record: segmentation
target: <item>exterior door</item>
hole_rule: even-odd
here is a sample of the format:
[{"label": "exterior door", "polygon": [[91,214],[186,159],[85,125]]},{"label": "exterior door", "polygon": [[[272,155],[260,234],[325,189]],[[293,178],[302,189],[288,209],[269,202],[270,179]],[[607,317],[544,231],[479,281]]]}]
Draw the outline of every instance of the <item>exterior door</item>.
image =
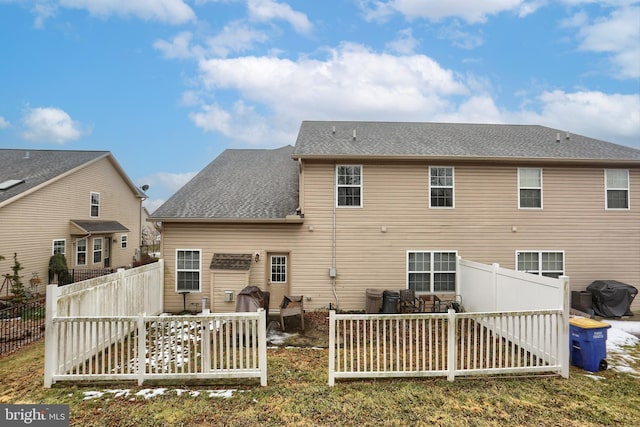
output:
[{"label": "exterior door", "polygon": [[290,265],[289,264],[289,254],[285,253],[268,253],[268,259],[269,267],[267,271],[268,277],[267,276],[268,290],[270,293],[270,310],[278,310],[285,295],[290,295],[289,278]]},{"label": "exterior door", "polygon": [[104,268],[109,268],[110,266],[110,256],[111,240],[113,240],[109,237],[105,237],[104,254]]}]

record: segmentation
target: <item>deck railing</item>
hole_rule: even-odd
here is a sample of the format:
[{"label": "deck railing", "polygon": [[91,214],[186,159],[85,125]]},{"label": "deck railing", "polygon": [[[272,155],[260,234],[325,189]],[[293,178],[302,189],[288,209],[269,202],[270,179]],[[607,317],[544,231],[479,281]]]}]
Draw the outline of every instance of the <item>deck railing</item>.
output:
[{"label": "deck railing", "polygon": [[458,313],[450,309],[447,314],[338,314],[334,311],[330,311],[329,376],[329,385],[335,385],[335,379],[344,378],[423,377],[432,376],[446,376],[451,382],[458,376],[486,374],[498,375],[502,374],[550,372],[566,376],[563,362],[568,340],[564,329],[563,310],[530,311],[499,313]]},{"label": "deck railing", "polygon": [[139,385],[150,379],[173,379],[180,380],[238,378],[258,378],[264,387],[267,383],[266,342],[266,315],[263,309],[258,312],[217,314],[204,314],[192,316],[180,316],[66,317],[53,318],[50,332],[53,341],[60,344],[46,354],[45,388],[58,381],[97,380],[137,380]]}]

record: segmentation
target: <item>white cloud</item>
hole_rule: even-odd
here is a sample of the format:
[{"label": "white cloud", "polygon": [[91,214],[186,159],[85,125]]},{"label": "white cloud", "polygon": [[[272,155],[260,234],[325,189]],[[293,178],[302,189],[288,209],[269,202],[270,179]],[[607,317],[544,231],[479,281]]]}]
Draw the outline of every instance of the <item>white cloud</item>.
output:
[{"label": "white cloud", "polygon": [[581,40],[580,49],[587,51],[611,53],[611,60],[616,68],[616,74],[623,78],[640,78],[640,7],[625,7],[613,11],[608,17],[602,18],[589,25],[583,25],[578,33]]},{"label": "white cloud", "polygon": [[182,0],[57,0],[34,0],[31,10],[36,16],[35,25],[38,29],[44,25],[44,21],[54,15],[58,8],[64,8],[85,10],[92,15],[106,18],[113,15],[126,16],[133,16],[145,20],[162,22],[175,25],[184,23],[194,20],[196,16],[193,10]]},{"label": "white cloud", "polygon": [[196,125],[206,131],[219,132],[230,138],[252,143],[274,145],[293,142],[300,120],[318,119],[407,120],[425,120],[443,111],[452,111],[455,107],[448,98],[468,94],[468,87],[449,70],[444,69],[429,57],[422,55],[397,56],[375,53],[360,45],[346,44],[329,51],[325,59],[301,58],[297,60],[254,56],[225,59],[211,59],[199,61],[200,75],[204,90],[214,92],[225,91],[238,92],[238,99],[228,107],[219,103],[203,105],[199,111],[191,113],[190,117]]},{"label": "white cloud", "polygon": [[[144,183],[150,187],[146,194],[154,193],[152,194],[172,195],[183,186],[197,174],[197,172],[175,173],[163,172],[159,172],[139,179],[138,182]],[[145,206],[151,213],[166,201],[161,199],[150,199],[145,200]]]},{"label": "white cloud", "polygon": [[10,124],[4,117],[0,116],[0,129],[8,128],[10,125]]},{"label": "white cloud", "polygon": [[191,58],[198,55],[200,53],[196,48],[192,48],[190,44],[192,37],[192,33],[186,31],[178,34],[169,41],[163,40],[157,40],[153,43],[153,47],[161,52],[166,59],[184,59]]},{"label": "white cloud", "polygon": [[424,18],[433,21],[440,21],[446,18],[459,18],[471,23],[485,22],[488,16],[498,14],[502,12],[515,12],[521,17],[531,13],[544,3],[540,1],[508,0],[484,0],[480,1],[458,0],[435,1],[413,0],[364,0],[360,2],[368,19],[385,19],[394,13],[400,13],[408,19]]},{"label": "white cloud", "polygon": [[263,33],[249,27],[245,24],[237,21],[226,25],[220,33],[213,37],[207,38],[207,50],[214,55],[224,57],[233,52],[244,52],[251,49],[257,42],[261,43],[267,41],[268,37]]},{"label": "white cloud", "polygon": [[480,46],[484,43],[484,38],[479,35],[475,35],[462,30],[462,26],[457,19],[450,24],[442,27],[440,31],[440,37],[451,41],[454,46],[465,49],[474,49]]},{"label": "white cloud", "polygon": [[386,45],[387,49],[388,49],[397,53],[405,55],[414,53],[415,50],[419,43],[418,40],[413,37],[412,28],[407,28],[398,32],[397,38]]},{"label": "white cloud", "polygon": [[566,130],[592,137],[633,146],[640,147],[640,95],[608,94],[596,91],[584,91],[569,93],[559,90],[542,93],[538,98],[539,107],[537,111],[532,110],[508,114],[514,123],[522,123],[541,124],[559,129]]},{"label": "white cloud", "polygon": [[270,21],[274,19],[280,19],[289,23],[297,33],[307,34],[311,32],[313,27],[305,14],[295,11],[288,4],[279,2],[272,0],[248,0],[249,14],[252,20],[261,21]]},{"label": "white cloud", "polygon": [[21,136],[26,139],[37,142],[51,142],[60,144],[79,139],[83,134],[90,133],[89,129],[84,129],[80,123],[71,119],[68,113],[60,109],[51,107],[44,108],[29,108],[25,113],[22,119],[25,129]]}]

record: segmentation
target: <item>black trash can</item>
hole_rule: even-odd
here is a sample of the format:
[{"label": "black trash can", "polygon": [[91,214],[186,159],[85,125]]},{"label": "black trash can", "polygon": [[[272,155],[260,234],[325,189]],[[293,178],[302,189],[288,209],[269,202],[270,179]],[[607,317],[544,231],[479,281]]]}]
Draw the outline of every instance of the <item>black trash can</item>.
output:
[{"label": "black trash can", "polygon": [[393,291],[385,290],[383,293],[383,300],[382,313],[391,314],[398,313],[398,304],[400,296],[399,291]]},{"label": "black trash can", "polygon": [[381,308],[381,304],[383,295],[383,291],[376,289],[366,289],[366,300],[365,313],[379,313]]}]

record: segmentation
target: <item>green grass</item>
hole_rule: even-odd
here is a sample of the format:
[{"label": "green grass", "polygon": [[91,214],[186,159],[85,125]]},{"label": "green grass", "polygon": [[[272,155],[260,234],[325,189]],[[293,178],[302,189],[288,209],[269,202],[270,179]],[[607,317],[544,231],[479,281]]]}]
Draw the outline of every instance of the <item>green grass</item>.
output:
[{"label": "green grass", "polygon": [[[335,387],[327,386],[328,350],[301,348],[268,350],[268,387],[260,387],[257,380],[228,381],[205,384],[192,383],[188,384],[146,383],[142,388],[131,382],[113,383],[56,383],[52,389],[42,388],[44,342],[39,342],[0,360],[0,403],[58,403],[70,405],[72,426],[255,426],[355,426],[368,425],[519,426],[640,426],[640,378],[610,370],[598,373],[604,380],[596,381],[586,376],[584,371],[572,367],[570,379],[555,377],[457,379],[454,383],[441,378],[338,381]],[[207,392],[195,397],[184,394],[178,397],[176,389],[200,390],[237,389],[230,398],[208,397]],[[85,392],[128,388],[130,395],[115,398],[113,392],[98,398],[84,401]],[[138,390],[153,387],[167,387],[166,394],[146,400],[134,395]],[[635,370],[639,369],[640,348],[636,347],[630,351],[635,358]]]}]

